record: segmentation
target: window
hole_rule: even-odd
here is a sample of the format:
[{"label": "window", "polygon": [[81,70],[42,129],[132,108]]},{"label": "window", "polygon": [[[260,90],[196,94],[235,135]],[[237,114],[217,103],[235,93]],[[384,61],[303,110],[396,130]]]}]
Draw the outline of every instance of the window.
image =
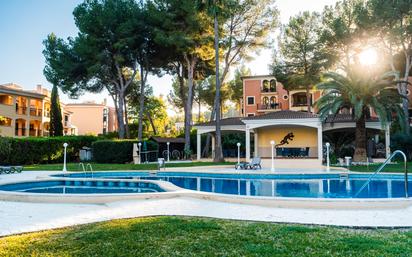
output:
[{"label": "window", "polygon": [[270,82],[270,92],[276,92],[276,80],[272,79]]},{"label": "window", "polygon": [[13,98],[11,96],[7,95],[0,95],[0,104],[8,105],[12,105],[13,103]]},{"label": "window", "polygon": [[[300,92],[302,93],[297,93],[293,94],[293,106],[307,106],[307,100],[306,93],[304,92]],[[312,99],[310,99],[310,104],[312,104]]]},{"label": "window", "polygon": [[410,94],[410,90],[408,88],[406,91],[406,95],[409,96]]},{"label": "window", "polygon": [[12,119],[6,117],[0,116],[0,126],[5,126],[10,127],[12,123]]},{"label": "window", "polygon": [[283,100],[288,100],[288,95],[283,95]]},{"label": "window", "polygon": [[262,104],[266,106],[269,105],[269,98],[267,97],[263,97],[262,103],[264,103]]},{"label": "window", "polygon": [[269,82],[268,80],[264,80],[262,83],[262,92],[269,92],[270,89]]},{"label": "window", "polygon": [[248,96],[247,99],[247,105],[254,105],[255,103],[255,97],[253,96]]}]

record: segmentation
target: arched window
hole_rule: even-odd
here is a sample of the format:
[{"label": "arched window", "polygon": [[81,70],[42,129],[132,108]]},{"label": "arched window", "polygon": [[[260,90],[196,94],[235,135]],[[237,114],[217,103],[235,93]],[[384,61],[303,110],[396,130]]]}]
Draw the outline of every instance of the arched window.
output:
[{"label": "arched window", "polygon": [[268,80],[264,80],[262,84],[262,92],[269,92],[270,88],[269,82]]},{"label": "arched window", "polygon": [[276,97],[274,96],[273,95],[270,99],[270,105],[271,109],[276,109],[276,108],[278,104],[276,100]]},{"label": "arched window", "polygon": [[270,92],[276,92],[276,80],[272,79],[270,82]]},{"label": "arched window", "polygon": [[12,119],[7,117],[1,116],[0,117],[0,126],[5,126],[10,127],[12,124]]},{"label": "arched window", "polygon": [[263,101],[262,101],[264,106],[268,106],[269,104],[269,98],[267,97],[263,97]]}]

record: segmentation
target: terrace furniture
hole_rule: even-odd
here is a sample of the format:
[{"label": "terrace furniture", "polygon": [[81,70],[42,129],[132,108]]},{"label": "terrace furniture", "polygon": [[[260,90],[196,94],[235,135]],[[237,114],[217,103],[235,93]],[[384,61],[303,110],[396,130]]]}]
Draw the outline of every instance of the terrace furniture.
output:
[{"label": "terrace furniture", "polygon": [[254,157],[249,163],[245,162],[241,162],[235,165],[235,169],[243,169],[241,170],[251,169],[256,170],[257,168],[261,169],[261,158],[259,157]]},{"label": "terrace furniture", "polygon": [[16,173],[21,173],[23,169],[23,166],[0,166],[0,174],[3,173],[7,174]]},{"label": "terrace furniture", "polygon": [[248,163],[246,162],[241,162],[236,164],[235,165],[235,169],[238,170],[238,169],[245,170],[248,168]]}]

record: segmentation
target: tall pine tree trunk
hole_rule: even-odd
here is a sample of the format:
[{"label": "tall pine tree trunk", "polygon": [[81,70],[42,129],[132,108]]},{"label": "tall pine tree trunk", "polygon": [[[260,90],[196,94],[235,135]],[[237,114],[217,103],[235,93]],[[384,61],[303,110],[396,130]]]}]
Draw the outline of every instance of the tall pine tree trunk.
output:
[{"label": "tall pine tree trunk", "polygon": [[[205,157],[207,157],[210,150],[211,135],[212,134],[208,133],[206,138],[206,142],[202,152],[202,156]],[[213,121],[214,119],[216,107],[216,102],[213,107],[211,112],[210,121]]]},{"label": "tall pine tree trunk", "polygon": [[144,108],[145,88],[146,76],[144,73],[144,69],[142,65],[140,65],[140,72],[141,78],[140,89],[139,104],[139,108],[138,127],[138,141],[142,141],[143,127],[143,120]]},{"label": "tall pine tree trunk", "polygon": [[194,70],[197,60],[197,58],[192,56],[190,57],[189,58],[186,54],[185,58],[187,63],[188,75],[188,91],[184,122],[185,124],[185,146],[184,146],[186,158],[190,158],[191,148],[190,141],[190,137],[192,121],[192,117],[193,95],[193,88]]},{"label": "tall pine tree trunk", "polygon": [[220,89],[219,66],[219,38],[218,23],[216,10],[215,8],[214,21],[214,34],[215,40],[214,44],[215,50],[216,74],[216,93],[215,97],[216,109],[216,129],[215,133],[216,137],[215,144],[215,151],[214,162],[220,162],[224,161],[222,148],[221,137],[221,127],[220,123],[221,115],[220,111],[221,107],[220,101],[221,103]]},{"label": "tall pine tree trunk", "polygon": [[125,130],[126,138],[130,138],[129,119],[128,121],[128,111],[126,97],[124,100],[124,107],[125,123]]},{"label": "tall pine tree trunk", "polygon": [[118,110],[117,108],[118,114],[118,132],[120,140],[125,138],[125,133],[124,114],[124,92],[121,90],[120,89],[118,100]]}]

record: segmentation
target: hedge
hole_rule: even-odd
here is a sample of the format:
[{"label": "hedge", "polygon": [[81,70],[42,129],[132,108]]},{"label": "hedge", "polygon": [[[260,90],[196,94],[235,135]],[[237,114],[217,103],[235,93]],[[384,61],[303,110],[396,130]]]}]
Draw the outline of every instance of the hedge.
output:
[{"label": "hedge", "polygon": [[397,133],[391,136],[391,151],[399,150],[403,151],[406,155],[409,161],[412,161],[412,135],[406,135],[399,133]]},{"label": "hedge", "polygon": [[[133,144],[139,142],[135,140],[100,140],[92,143],[92,147],[93,155],[93,160],[98,163],[128,163],[132,162],[133,158]],[[150,141],[146,141],[147,149],[149,151],[153,151],[158,149],[157,143]]]},{"label": "hedge", "polygon": [[67,161],[77,161],[78,159],[79,150],[84,146],[91,147],[92,143],[98,139],[98,137],[92,136],[66,136],[62,137],[34,137],[22,138],[0,137],[0,165],[23,165],[45,163],[58,163],[63,161],[63,143],[68,143],[67,152]]}]

